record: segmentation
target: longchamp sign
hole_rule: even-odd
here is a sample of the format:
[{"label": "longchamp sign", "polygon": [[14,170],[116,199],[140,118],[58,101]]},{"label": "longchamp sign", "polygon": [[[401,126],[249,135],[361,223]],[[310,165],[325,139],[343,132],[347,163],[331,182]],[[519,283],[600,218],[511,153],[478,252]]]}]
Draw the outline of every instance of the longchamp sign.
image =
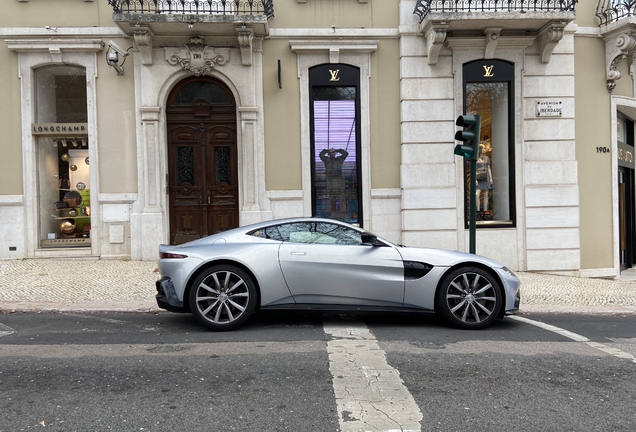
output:
[{"label": "longchamp sign", "polygon": [[88,123],[34,123],[32,126],[32,134],[40,136],[61,136],[59,137],[69,136],[88,135]]}]

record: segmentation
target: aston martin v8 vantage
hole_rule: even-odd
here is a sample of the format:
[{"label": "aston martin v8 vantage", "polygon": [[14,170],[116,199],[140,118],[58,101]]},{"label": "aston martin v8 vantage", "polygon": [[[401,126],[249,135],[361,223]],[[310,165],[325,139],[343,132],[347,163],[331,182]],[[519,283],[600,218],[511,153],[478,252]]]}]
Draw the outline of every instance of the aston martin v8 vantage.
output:
[{"label": "aston martin v8 vantage", "polygon": [[162,277],[156,282],[158,306],[169,311],[192,313],[201,324],[212,330],[230,330],[244,324],[256,310],[318,310],[342,313],[388,312],[418,312],[439,313],[450,325],[467,329],[483,328],[519,308],[519,279],[503,265],[485,257],[455,251],[399,246],[352,225],[328,219],[312,218],[296,218],[270,221],[237,228],[180,245],[160,245],[159,269]]}]

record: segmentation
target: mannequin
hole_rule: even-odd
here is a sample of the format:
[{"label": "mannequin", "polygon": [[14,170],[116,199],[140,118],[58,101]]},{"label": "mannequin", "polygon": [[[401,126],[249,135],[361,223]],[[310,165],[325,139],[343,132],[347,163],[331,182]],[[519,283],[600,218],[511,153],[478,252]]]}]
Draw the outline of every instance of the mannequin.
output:
[{"label": "mannequin", "polygon": [[494,188],[492,178],[490,158],[485,153],[486,146],[482,143],[479,144],[479,155],[476,164],[476,210],[481,213],[482,209],[481,203],[483,202],[483,212],[488,212],[489,206],[490,191]]}]

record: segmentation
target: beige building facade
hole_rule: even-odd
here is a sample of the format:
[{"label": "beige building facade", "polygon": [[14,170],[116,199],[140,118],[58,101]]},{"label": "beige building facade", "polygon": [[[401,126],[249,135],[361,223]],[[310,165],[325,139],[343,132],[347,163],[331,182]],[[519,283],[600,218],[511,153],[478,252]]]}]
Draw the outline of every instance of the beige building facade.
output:
[{"label": "beige building facade", "polygon": [[636,50],[632,21],[636,10],[618,9],[612,1],[533,1],[323,0],[207,1],[7,0],[0,21],[1,124],[0,193],[0,259],[47,257],[156,260],[160,243],[180,243],[249,223],[293,216],[324,216],[355,223],[396,243],[469,251],[467,167],[464,158],[454,154],[457,116],[481,114],[480,150],[475,181],[477,192],[477,253],[497,259],[514,270],[547,272],[590,277],[616,277],[636,261],[636,225],[633,146],[636,106],[633,61]]}]

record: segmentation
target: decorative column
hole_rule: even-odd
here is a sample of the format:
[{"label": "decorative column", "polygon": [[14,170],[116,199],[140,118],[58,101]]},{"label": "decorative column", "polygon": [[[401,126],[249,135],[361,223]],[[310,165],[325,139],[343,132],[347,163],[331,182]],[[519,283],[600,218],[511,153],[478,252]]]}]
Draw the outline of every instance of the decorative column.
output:
[{"label": "decorative column", "polygon": [[139,209],[131,215],[131,259],[136,260],[158,260],[158,245],[164,242],[163,231],[162,195],[165,191],[165,181],[161,180],[165,176],[160,167],[164,167],[164,148],[158,144],[164,141],[159,139],[159,122],[161,109],[157,107],[139,107],[139,114],[141,121],[141,138],[137,149],[138,185]]},{"label": "decorative column", "polygon": [[242,159],[241,163],[242,169],[241,175],[242,177],[242,194],[241,225],[244,225],[261,221],[260,208],[258,201],[259,165],[257,158],[258,152],[258,143],[256,130],[259,110],[258,107],[238,107],[241,125]]}]

